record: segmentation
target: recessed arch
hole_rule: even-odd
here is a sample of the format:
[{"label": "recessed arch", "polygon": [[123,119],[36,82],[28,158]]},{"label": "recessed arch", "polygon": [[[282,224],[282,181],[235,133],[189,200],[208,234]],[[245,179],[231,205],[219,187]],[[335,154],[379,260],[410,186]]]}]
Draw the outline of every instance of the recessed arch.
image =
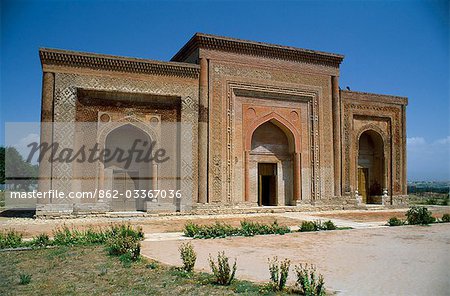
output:
[{"label": "recessed arch", "polygon": [[386,167],[385,142],[381,133],[373,128],[368,127],[361,130],[357,138],[357,175],[357,186],[360,197],[361,195],[363,203],[382,203],[382,197],[383,191],[386,187]]},{"label": "recessed arch", "polygon": [[102,168],[107,178],[109,186],[105,189],[117,192],[116,199],[110,199],[110,206],[113,211],[144,211],[146,199],[142,198],[128,198],[138,190],[145,190],[150,189],[150,184],[154,178],[153,165],[147,156],[153,139],[143,130],[134,124],[130,123],[125,123],[117,126],[105,135],[104,144],[105,158]]},{"label": "recessed arch", "polygon": [[274,112],[272,112],[255,120],[249,128],[245,138],[245,150],[250,152],[251,148],[251,143],[253,134],[256,129],[263,124],[267,122],[270,122],[280,128],[286,135],[288,139],[290,147],[292,147],[292,152],[296,153],[300,150],[300,146],[301,140],[300,142],[301,135],[298,133],[296,128],[288,121],[278,114]]}]

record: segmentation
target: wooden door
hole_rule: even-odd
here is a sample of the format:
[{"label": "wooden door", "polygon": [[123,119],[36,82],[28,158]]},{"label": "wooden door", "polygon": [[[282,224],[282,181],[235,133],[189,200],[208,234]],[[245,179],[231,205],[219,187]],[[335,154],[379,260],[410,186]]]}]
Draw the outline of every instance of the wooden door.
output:
[{"label": "wooden door", "polygon": [[113,189],[118,191],[117,198],[112,199],[112,207],[113,211],[137,211],[136,202],[137,201],[134,197],[134,190],[138,188],[138,173],[131,171],[113,171]]},{"label": "wooden door", "polygon": [[362,201],[363,203],[367,203],[368,193],[369,192],[368,187],[368,168],[358,168],[358,187],[359,195],[363,196],[362,197]]}]

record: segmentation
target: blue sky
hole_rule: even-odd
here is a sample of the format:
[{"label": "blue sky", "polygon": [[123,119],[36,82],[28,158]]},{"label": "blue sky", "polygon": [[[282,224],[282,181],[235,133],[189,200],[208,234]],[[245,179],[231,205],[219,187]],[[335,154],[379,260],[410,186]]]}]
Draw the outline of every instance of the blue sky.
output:
[{"label": "blue sky", "polygon": [[449,74],[450,70],[449,49],[449,1],[281,1],[245,2],[229,1],[222,2],[182,1],[149,2],[139,1],[43,1],[35,2],[13,1],[1,1],[1,103],[0,144],[4,142],[4,122],[38,122],[40,116],[41,71],[38,53],[38,47],[49,47],[163,60],[169,60],[186,41],[196,32],[201,32],[344,54],[346,57],[341,67],[341,87],[349,86],[353,90],[406,96],[410,99],[407,111],[408,158],[408,179],[413,180],[450,180],[450,169]]}]

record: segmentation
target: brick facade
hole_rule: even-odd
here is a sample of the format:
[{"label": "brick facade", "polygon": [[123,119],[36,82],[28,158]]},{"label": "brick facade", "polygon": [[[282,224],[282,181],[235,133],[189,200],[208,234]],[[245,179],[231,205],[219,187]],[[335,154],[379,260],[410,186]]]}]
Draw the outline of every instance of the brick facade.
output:
[{"label": "brick facade", "polygon": [[[116,122],[139,122],[146,130],[152,121],[190,123],[192,133],[184,133],[177,145],[190,145],[189,155],[183,155],[183,149],[179,150],[179,166],[181,182],[169,183],[166,187],[189,188],[185,193],[191,200],[192,207],[162,206],[163,210],[176,211],[227,208],[251,208],[264,205],[264,190],[272,190],[275,201],[270,205],[302,208],[325,205],[358,204],[358,175],[365,165],[358,152],[360,136],[369,131],[381,137],[383,147],[380,183],[383,190],[381,202],[386,205],[406,202],[406,149],[405,118],[406,98],[339,90],[339,66],[344,57],[340,55],[203,34],[197,34],[168,62],[164,62],[46,49],[40,51],[44,75],[43,83],[42,122],[100,122],[101,114]],[[40,189],[91,190],[104,186],[101,164],[78,165],[68,164],[42,164],[40,171]],[[54,124],[52,130],[42,129],[40,139],[58,141],[70,148],[88,141],[106,141],[99,136],[100,130],[80,131],[70,129],[62,131]],[[112,210],[110,205],[100,202],[91,202],[83,207],[73,203],[46,201],[38,204],[37,213],[43,215],[84,212],[105,213]],[[255,130],[269,122],[267,130],[258,130],[268,141],[267,145],[260,143],[261,149],[253,147]],[[282,154],[271,151],[270,137],[288,140]],[[90,182],[76,182],[76,176],[85,176],[87,171],[94,172]],[[262,172],[261,164],[271,164],[275,170],[272,175]],[[184,180],[188,181],[193,185],[183,187]]]}]

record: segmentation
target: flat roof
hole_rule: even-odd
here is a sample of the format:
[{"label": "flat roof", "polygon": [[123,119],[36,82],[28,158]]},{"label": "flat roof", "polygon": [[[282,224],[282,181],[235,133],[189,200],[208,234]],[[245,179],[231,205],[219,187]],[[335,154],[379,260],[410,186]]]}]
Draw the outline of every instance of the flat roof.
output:
[{"label": "flat roof", "polygon": [[246,40],[201,33],[196,33],[173,57],[171,60],[180,62],[185,60],[194,50],[201,48],[258,56],[302,62],[312,63],[335,67],[339,67],[344,58],[344,55],[319,51],[293,47],[260,42]]},{"label": "flat roof", "polygon": [[104,70],[124,72],[128,72],[159,75],[168,75],[198,78],[199,70],[199,66],[194,64],[169,61],[170,62],[157,61],[153,60],[127,57],[101,54],[57,49],[43,48],[39,48],[39,54],[42,65],[51,65],[88,68],[100,70]]}]

